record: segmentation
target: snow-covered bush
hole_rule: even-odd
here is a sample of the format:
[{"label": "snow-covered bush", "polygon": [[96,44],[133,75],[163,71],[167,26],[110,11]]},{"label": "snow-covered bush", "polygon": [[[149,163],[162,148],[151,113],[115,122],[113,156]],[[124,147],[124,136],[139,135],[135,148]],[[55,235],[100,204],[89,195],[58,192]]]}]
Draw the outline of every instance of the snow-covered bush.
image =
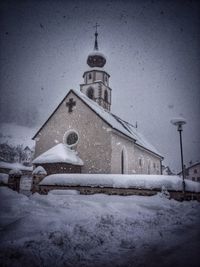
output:
[{"label": "snow-covered bush", "polygon": [[162,186],[161,191],[159,194],[160,197],[169,199],[170,197],[170,195],[165,186]]},{"label": "snow-covered bush", "polygon": [[4,185],[8,183],[8,176],[9,178],[8,174],[2,173],[0,173],[0,185]]},{"label": "snow-covered bush", "polygon": [[47,175],[47,173],[45,169],[41,166],[39,166],[35,168],[32,173],[34,175]]},{"label": "snow-covered bush", "polygon": [[9,172],[9,175],[16,176],[21,176],[22,174],[21,170],[17,168],[13,168],[15,169],[11,169]]}]

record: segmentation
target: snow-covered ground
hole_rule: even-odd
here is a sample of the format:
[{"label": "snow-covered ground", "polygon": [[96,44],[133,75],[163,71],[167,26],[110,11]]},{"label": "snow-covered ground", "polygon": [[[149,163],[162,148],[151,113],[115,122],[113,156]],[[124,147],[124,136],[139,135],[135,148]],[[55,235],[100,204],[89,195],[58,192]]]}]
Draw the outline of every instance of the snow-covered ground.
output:
[{"label": "snow-covered ground", "polygon": [[184,266],[197,267],[199,263],[200,231],[200,205],[196,201],[180,202],[168,199],[161,193],[152,197],[128,196],[88,195],[80,195],[74,191],[52,191],[48,196],[35,194],[29,198],[1,186],[0,191],[0,261],[3,266],[66,266],[89,266],[93,267],[104,266],[135,266],[163,266]]}]

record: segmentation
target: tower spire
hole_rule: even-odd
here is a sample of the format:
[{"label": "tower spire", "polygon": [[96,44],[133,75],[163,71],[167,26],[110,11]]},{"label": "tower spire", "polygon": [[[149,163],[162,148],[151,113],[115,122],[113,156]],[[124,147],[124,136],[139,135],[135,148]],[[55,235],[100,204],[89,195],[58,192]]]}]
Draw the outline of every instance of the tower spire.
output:
[{"label": "tower spire", "polygon": [[99,52],[98,42],[97,38],[98,36],[97,27],[101,26],[96,23],[95,27],[94,25],[95,31],[95,36],[94,51],[88,55],[87,62],[88,65],[93,68],[94,67],[98,67],[102,68],[106,63],[106,59],[102,52]]},{"label": "tower spire", "polygon": [[95,35],[95,39],[94,50],[98,51],[98,42],[97,38],[98,36],[97,27],[101,26],[96,23],[96,25],[94,27],[96,28]]}]

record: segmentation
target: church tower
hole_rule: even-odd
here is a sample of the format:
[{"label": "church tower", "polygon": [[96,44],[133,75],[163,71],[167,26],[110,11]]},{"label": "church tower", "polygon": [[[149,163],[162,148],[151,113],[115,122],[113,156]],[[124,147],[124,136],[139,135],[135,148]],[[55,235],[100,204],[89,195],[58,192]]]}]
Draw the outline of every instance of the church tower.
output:
[{"label": "church tower", "polygon": [[82,93],[84,93],[88,97],[99,104],[100,106],[109,111],[110,111],[111,105],[111,89],[109,86],[109,80],[110,76],[103,68],[106,63],[106,57],[99,51],[98,44],[98,36],[97,27],[100,26],[96,24],[95,39],[94,47],[94,51],[88,55],[87,61],[88,67],[89,65],[89,70],[85,71],[83,75],[84,81],[84,83],[80,85],[80,89]]}]

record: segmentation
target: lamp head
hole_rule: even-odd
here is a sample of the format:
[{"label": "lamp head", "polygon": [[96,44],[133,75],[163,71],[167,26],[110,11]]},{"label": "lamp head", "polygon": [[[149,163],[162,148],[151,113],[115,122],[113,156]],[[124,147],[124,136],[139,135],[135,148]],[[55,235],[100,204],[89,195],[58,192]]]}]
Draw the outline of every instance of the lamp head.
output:
[{"label": "lamp head", "polygon": [[170,122],[174,125],[178,127],[178,131],[181,131],[182,129],[182,125],[186,124],[186,120],[184,118],[180,117],[176,118],[171,119],[171,121]]}]

